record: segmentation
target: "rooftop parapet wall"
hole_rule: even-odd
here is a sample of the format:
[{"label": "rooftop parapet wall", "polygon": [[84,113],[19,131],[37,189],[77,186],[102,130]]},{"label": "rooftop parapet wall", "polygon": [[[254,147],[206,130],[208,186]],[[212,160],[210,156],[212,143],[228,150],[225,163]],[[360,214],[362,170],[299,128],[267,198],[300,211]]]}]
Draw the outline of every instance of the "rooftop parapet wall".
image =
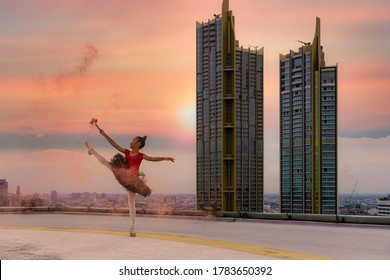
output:
[{"label": "rooftop parapet wall", "polygon": [[275,220],[305,221],[314,222],[321,222],[340,223],[363,224],[371,224],[386,225],[390,225],[390,217],[376,216],[369,216],[347,215],[338,215],[316,214],[303,214],[281,213],[264,213],[242,212],[221,212],[216,214],[216,216],[221,217],[228,217],[241,218],[252,219]]},{"label": "rooftop parapet wall", "polygon": [[[58,206],[60,207],[52,206],[46,206],[42,207],[0,207],[0,213],[20,213],[24,214],[43,213],[58,213],[81,214],[109,214],[128,215],[129,213],[128,208],[107,208],[85,207],[78,207]],[[153,209],[137,209],[137,214],[156,215],[164,215],[187,216],[207,216],[209,212],[205,211],[191,210],[183,210],[161,209],[157,210]]]},{"label": "rooftop parapet wall", "polygon": [[[195,210],[177,210],[165,209],[157,210],[137,209],[137,215],[153,215],[191,217],[200,217],[213,216],[223,218],[234,218],[249,219],[270,220],[320,222],[337,223],[362,224],[390,225],[390,217],[378,216],[339,215],[306,214],[278,213],[267,213],[245,212],[219,212]],[[128,208],[98,208],[76,207],[66,207],[62,206],[60,207],[0,207],[0,214],[15,213],[25,214],[44,213],[56,213],[61,214],[65,213],[72,214],[93,214],[97,215],[101,214],[116,215],[128,215]]]}]

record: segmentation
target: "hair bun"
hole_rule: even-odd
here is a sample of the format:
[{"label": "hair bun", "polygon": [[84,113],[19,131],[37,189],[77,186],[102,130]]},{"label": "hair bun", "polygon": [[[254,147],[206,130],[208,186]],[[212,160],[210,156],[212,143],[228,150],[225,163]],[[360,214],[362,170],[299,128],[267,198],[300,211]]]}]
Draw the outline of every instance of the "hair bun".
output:
[{"label": "hair bun", "polygon": [[144,137],[138,136],[137,137],[141,144],[140,145],[140,149],[144,147],[145,145],[146,140],[147,136],[142,136]]}]

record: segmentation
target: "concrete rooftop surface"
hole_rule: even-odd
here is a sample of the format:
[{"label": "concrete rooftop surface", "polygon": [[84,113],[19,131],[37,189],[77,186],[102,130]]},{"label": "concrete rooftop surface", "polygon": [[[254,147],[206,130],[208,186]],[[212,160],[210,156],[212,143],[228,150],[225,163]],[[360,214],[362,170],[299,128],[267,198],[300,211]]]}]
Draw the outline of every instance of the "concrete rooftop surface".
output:
[{"label": "concrete rooftop surface", "polygon": [[182,260],[221,260],[225,259],[234,260],[256,259],[271,260],[320,260],[324,259],[353,260],[390,260],[390,226],[385,225],[342,224],[332,223],[292,221],[281,221],[250,219],[203,217],[189,217],[137,215],[137,237],[129,237],[130,219],[128,215],[102,214],[64,214],[56,213],[34,214],[8,214],[0,214],[0,259],[5,260],[56,260],[60,259],[75,260]]}]

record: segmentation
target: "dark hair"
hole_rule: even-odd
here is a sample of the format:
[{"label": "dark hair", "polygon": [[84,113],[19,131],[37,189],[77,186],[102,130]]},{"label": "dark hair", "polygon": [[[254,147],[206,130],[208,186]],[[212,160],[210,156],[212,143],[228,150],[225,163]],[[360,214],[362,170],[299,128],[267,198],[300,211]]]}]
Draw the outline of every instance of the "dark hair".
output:
[{"label": "dark hair", "polygon": [[138,136],[137,137],[140,142],[140,149],[144,147],[145,145],[145,141],[146,143],[147,136],[142,136],[144,137]]}]

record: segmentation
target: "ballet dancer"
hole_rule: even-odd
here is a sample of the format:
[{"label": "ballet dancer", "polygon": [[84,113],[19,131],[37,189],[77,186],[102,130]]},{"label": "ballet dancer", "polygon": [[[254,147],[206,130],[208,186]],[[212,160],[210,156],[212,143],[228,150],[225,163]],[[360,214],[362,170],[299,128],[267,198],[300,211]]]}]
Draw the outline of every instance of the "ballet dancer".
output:
[{"label": "ballet dancer", "polygon": [[97,125],[96,120],[95,125],[98,129],[101,135],[116,149],[120,152],[125,154],[124,158],[122,154],[117,154],[112,158],[110,162],[94,150],[91,144],[87,142],[85,143],[88,150],[88,155],[94,155],[98,160],[98,161],[111,170],[118,181],[122,186],[128,190],[128,194],[129,212],[131,220],[130,234],[131,238],[136,236],[136,223],[135,219],[136,215],[135,202],[135,193],[145,196],[149,196],[151,194],[151,190],[138,176],[140,164],[144,160],[156,162],[163,161],[175,161],[175,159],[171,157],[152,157],[138,151],[145,146],[146,136],[142,137],[138,136],[132,139],[130,143],[130,150],[122,147],[119,145],[110,137]]}]

